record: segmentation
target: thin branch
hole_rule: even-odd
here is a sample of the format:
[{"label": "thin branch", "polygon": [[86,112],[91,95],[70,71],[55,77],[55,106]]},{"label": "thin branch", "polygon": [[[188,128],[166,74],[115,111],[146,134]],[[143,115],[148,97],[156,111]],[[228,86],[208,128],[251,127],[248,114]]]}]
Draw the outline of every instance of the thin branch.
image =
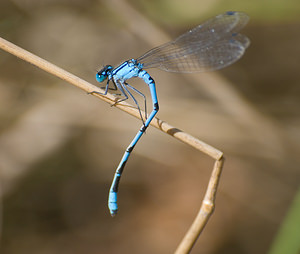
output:
[{"label": "thin branch", "polygon": [[[27,51],[4,39],[0,37],[0,48],[42,69],[47,72],[52,74],[72,84],[89,93],[94,91],[102,93],[104,92],[104,90],[82,79],[47,61]],[[165,122],[157,118],[152,121],[151,125],[157,128],[183,142],[208,155],[216,160],[220,159],[222,157],[223,153],[220,151],[198,139],[189,134],[184,132]],[[132,105],[128,103],[124,102],[119,103],[115,104],[117,97],[111,94],[108,94],[104,96],[94,93],[92,95],[97,97],[106,102],[137,118],[140,118],[139,111]]]},{"label": "thin branch", "polygon": [[206,225],[215,208],[215,202],[217,190],[220,179],[221,174],[224,161],[224,157],[219,160],[216,160],[209,182],[206,193],[199,211],[195,219],[190,228],[179,245],[175,252],[177,254],[189,253],[194,245],[196,241]]},{"label": "thin branch", "polygon": [[[176,254],[189,253],[191,250],[194,244],[204,228],[212,213],[215,205],[215,201],[216,193],[223,165],[223,153],[215,148],[209,145],[187,133],[184,132],[157,118],[155,118],[151,123],[151,125],[185,143],[206,154],[216,160],[206,193],[199,212],[190,228],[181,242],[176,251]],[[72,84],[89,93],[94,91],[102,93],[104,92],[101,88],[97,87],[82,79],[35,55],[0,37],[0,48],[42,69],[47,72],[52,74]],[[135,117],[140,118],[139,111],[133,106],[125,102],[115,104],[118,98],[111,94],[108,94],[104,96],[94,93],[93,95]]]}]

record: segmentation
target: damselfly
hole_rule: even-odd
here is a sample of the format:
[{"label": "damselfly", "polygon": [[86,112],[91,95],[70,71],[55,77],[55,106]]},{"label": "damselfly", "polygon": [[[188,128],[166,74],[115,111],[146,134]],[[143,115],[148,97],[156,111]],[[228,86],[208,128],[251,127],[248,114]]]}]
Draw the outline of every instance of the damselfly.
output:
[{"label": "damselfly", "polygon": [[153,107],[153,109],[149,116],[144,121],[142,116],[143,125],[127,148],[116,170],[109,194],[108,204],[110,212],[112,216],[116,214],[118,210],[117,201],[117,195],[119,183],[125,165],[133,149],[159,110],[155,84],[154,80],[144,69],[156,67],[165,71],[187,73],[217,70],[227,66],[238,60],[244,53],[250,42],[246,36],[238,33],[247,23],[249,19],[245,13],[230,11],[215,17],[187,32],[172,41],[152,49],[137,59],[131,59],[114,68],[110,65],[107,65],[96,74],[96,78],[99,83],[107,80],[104,95],[107,94],[109,87],[109,82],[112,81],[115,89],[119,89],[124,96],[119,102],[127,99],[131,97],[137,106],[141,115],[141,111],[137,101],[131,91],[133,91],[145,98],[143,94],[126,82],[129,78],[137,77],[141,78],[149,86]]}]

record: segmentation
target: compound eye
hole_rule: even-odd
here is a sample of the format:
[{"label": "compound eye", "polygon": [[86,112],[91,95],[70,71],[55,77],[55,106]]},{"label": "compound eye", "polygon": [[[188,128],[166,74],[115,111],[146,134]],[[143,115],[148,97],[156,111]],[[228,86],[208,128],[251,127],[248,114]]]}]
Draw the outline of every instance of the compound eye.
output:
[{"label": "compound eye", "polygon": [[105,65],[107,66],[104,66],[101,70],[97,72],[96,76],[96,80],[99,82],[103,82],[104,80],[108,78],[109,74],[110,74],[112,69],[113,69],[113,67],[109,65]]},{"label": "compound eye", "polygon": [[101,83],[102,82],[107,78],[107,76],[106,72],[99,73],[99,71],[96,75],[96,80]]}]

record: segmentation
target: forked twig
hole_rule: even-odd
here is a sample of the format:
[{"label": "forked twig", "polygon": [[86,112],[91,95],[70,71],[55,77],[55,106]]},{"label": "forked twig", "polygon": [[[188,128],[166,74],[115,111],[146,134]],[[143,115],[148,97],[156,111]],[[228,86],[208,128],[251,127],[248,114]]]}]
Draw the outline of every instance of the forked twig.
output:
[{"label": "forked twig", "polygon": [[[176,254],[189,253],[201,232],[204,228],[214,209],[216,193],[222,169],[224,159],[223,158],[223,153],[215,148],[192,136],[191,135],[180,130],[157,118],[155,118],[151,123],[151,125],[185,143],[206,154],[216,160],[203,202],[197,216],[189,230],[176,250]],[[15,45],[0,37],[0,48],[52,74],[76,86],[89,93],[94,91],[103,92],[103,90],[72,74],[41,58]],[[125,102],[115,104],[118,98],[111,94],[104,96],[99,94],[93,93],[93,95],[109,103],[131,115],[140,118],[139,112],[131,105]]]}]

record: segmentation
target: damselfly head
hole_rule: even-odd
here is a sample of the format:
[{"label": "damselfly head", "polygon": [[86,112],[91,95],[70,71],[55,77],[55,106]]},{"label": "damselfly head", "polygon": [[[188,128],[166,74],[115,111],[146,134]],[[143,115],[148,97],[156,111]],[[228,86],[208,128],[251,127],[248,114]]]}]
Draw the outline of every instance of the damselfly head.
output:
[{"label": "damselfly head", "polygon": [[111,65],[108,65],[104,66],[101,70],[97,72],[96,76],[96,80],[101,83],[102,82],[108,78],[108,76],[113,68]]}]

